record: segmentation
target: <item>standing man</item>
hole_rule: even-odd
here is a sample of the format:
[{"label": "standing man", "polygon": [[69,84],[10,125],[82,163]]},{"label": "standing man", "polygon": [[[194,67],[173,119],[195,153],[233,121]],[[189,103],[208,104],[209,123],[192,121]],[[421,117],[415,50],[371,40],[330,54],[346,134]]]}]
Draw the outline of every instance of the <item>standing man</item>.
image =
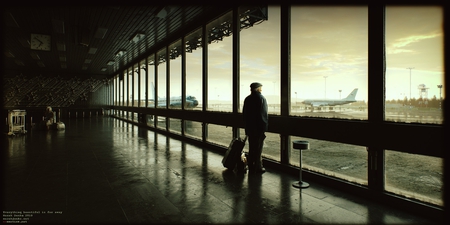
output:
[{"label": "standing man", "polygon": [[250,173],[264,173],[265,169],[262,164],[262,153],[264,141],[266,137],[265,133],[268,127],[268,109],[267,102],[265,98],[261,93],[262,89],[262,83],[255,82],[250,85],[251,94],[246,97],[244,101],[243,112],[244,121],[245,129],[245,133],[248,137],[249,147],[248,164],[248,168]]}]

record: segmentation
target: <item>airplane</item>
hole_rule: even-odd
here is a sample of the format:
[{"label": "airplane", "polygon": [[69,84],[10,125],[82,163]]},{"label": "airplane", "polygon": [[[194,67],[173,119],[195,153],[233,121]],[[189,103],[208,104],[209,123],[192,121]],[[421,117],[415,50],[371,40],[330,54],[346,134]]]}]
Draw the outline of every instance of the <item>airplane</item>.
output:
[{"label": "airplane", "polygon": [[338,99],[307,99],[301,102],[302,103],[306,105],[310,105],[311,107],[311,111],[313,111],[314,107],[327,106],[333,106],[347,104],[354,102],[356,102],[355,98],[358,90],[358,88],[355,88],[346,98]]},{"label": "airplane", "polygon": [[[184,107],[186,109],[194,108],[198,106],[198,101],[195,96],[190,95],[186,95]],[[181,108],[182,104],[182,96],[177,96],[175,97],[171,97],[169,100],[169,108]],[[166,98],[162,98],[158,97],[158,108],[166,108],[167,103]],[[152,96],[156,96],[155,93],[155,88],[152,82],[152,91],[154,95]],[[148,100],[154,103],[154,99],[150,99]]]}]

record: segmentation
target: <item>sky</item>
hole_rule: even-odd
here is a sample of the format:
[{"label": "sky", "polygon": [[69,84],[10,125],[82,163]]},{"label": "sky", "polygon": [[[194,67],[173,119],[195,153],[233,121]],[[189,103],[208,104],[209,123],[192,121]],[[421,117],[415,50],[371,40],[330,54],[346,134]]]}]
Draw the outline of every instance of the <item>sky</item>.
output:
[{"label": "sky", "polygon": [[[356,100],[367,101],[368,85],[368,14],[367,7],[319,7],[293,6],[291,13],[291,83],[291,98],[298,100],[309,98],[344,98],[355,88],[359,89]],[[420,94],[429,98],[435,96],[439,99],[439,84],[444,84],[443,31],[443,13],[441,8],[433,6],[411,7],[402,7],[388,6],[386,10],[386,99],[420,98]],[[256,81],[263,84],[263,95],[268,96],[278,96],[280,92],[280,15],[279,8],[270,6],[268,20],[241,31],[240,56],[241,100],[249,94],[249,84]],[[227,37],[221,41],[208,45],[209,99],[231,100],[232,56],[232,37]],[[201,97],[201,47],[192,53],[188,53],[187,84],[187,93]],[[171,69],[171,74],[176,73],[176,69]],[[426,88],[418,89],[421,84]],[[181,95],[179,92],[172,95]]]}]

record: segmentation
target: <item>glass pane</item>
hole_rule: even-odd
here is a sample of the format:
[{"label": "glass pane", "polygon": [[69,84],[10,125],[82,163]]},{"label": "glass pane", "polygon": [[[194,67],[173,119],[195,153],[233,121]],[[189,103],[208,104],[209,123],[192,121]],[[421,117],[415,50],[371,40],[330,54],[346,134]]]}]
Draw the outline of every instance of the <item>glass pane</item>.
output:
[{"label": "glass pane", "polygon": [[300,151],[302,155],[302,168],[346,180],[352,182],[364,185],[368,185],[367,170],[367,152],[366,147],[321,140],[292,136],[291,139],[292,142],[300,140],[307,141],[309,142],[309,150],[299,150],[293,148],[293,144],[291,142],[291,147],[290,164],[296,166],[300,166]]},{"label": "glass pane", "polygon": [[170,70],[170,75],[169,73],[170,81],[170,101],[169,108],[174,109],[181,109],[182,101],[182,95],[181,90],[182,92],[181,81],[181,41],[178,41],[169,46]]},{"label": "glass pane", "polygon": [[[280,162],[280,135],[276,133],[265,132],[266,138],[264,141],[263,149],[262,154],[263,158],[267,158]],[[240,129],[241,138],[245,138],[245,129]],[[244,151],[247,152],[249,151],[248,146],[248,141],[244,147]]]},{"label": "glass pane", "polygon": [[260,19],[260,15],[253,15],[245,12],[248,17],[243,17],[248,19],[252,24],[246,29],[242,29],[240,33],[240,105],[239,110],[242,111],[244,98],[249,95],[251,82],[259,82],[263,84],[263,94],[268,102],[269,114],[280,114],[280,38],[280,6],[268,6],[268,15],[265,20]]},{"label": "glass pane", "polygon": [[153,118],[157,120],[156,123],[156,128],[164,130],[166,130],[167,126],[166,125],[166,117],[160,116],[156,116]]},{"label": "glass pane", "polygon": [[196,138],[194,139],[202,140],[202,124],[201,122],[189,121],[185,121],[185,135],[189,137]]},{"label": "glass pane", "polygon": [[443,11],[441,7],[435,6],[405,7],[406,6],[388,6],[386,12],[386,97],[385,120],[397,122],[443,124],[443,112],[441,109],[441,99],[445,99],[443,86],[445,74],[444,67],[444,52]]},{"label": "glass pane", "polygon": [[146,101],[147,97],[146,92],[146,84],[148,83],[147,78],[147,74],[146,69],[147,71],[147,66],[145,62],[145,60],[142,60],[139,65],[140,68],[139,69],[140,80],[138,84],[139,84],[140,90],[139,89],[140,105],[138,106],[142,107],[146,107]]},{"label": "glass pane", "polygon": [[155,97],[156,96],[155,91],[155,64],[154,55],[152,55],[147,58],[147,82],[148,90],[147,88],[148,94],[148,103],[147,107],[155,108]]},{"label": "glass pane", "polygon": [[169,119],[170,125],[170,130],[172,133],[181,134],[181,119],[177,119],[171,118]]},{"label": "glass pane", "polygon": [[186,96],[192,100],[194,104],[196,99],[198,105],[192,104],[185,108],[189,109],[202,110],[202,98],[203,92],[202,85],[203,81],[202,70],[202,55],[201,41],[202,29],[198,29],[186,37]]},{"label": "glass pane", "polygon": [[133,79],[133,105],[131,106],[137,107],[139,104],[139,89],[140,73],[138,64],[135,64],[133,67],[133,71],[131,72]]},{"label": "glass pane", "polygon": [[167,70],[166,57],[166,53],[165,49],[163,49],[159,51],[157,55],[158,59],[158,67],[157,74],[158,78],[157,89],[158,89],[157,94],[157,107],[160,108],[166,108],[166,104],[167,100],[166,96],[166,91],[167,91],[166,87],[167,73],[166,75]]},{"label": "glass pane", "polygon": [[133,86],[134,82],[134,72],[133,72],[131,67],[128,71],[127,76],[128,76],[127,85],[128,89],[127,98],[127,106],[133,106],[134,100],[133,102],[134,96],[134,90]]},{"label": "glass pane", "polygon": [[385,189],[390,192],[410,198],[412,198],[442,206],[443,206],[444,178],[443,180],[444,164],[444,160],[441,158],[405,153],[387,150],[385,152]]},{"label": "glass pane", "polygon": [[127,82],[128,78],[126,71],[124,71],[123,74],[123,80],[121,84],[120,85],[122,90],[120,98],[122,102],[122,106],[126,106],[127,105],[126,103],[128,86]]},{"label": "glass pane", "polygon": [[232,39],[231,35],[232,29],[231,25],[232,19],[231,12],[207,25],[208,41],[209,45],[208,50],[208,110],[213,111],[221,111],[232,112]]},{"label": "glass pane", "polygon": [[224,146],[228,147],[230,143],[232,140],[232,127],[228,126],[224,126],[212,124],[208,124],[208,130],[207,141],[213,143]]},{"label": "glass pane", "polygon": [[330,7],[318,6],[305,7],[301,6],[291,7],[291,60],[291,115],[315,117],[338,118],[367,120],[368,75],[368,11],[366,6],[334,6]]},{"label": "glass pane", "polygon": [[146,114],[145,119],[146,117],[146,122],[147,126],[154,127],[154,117],[155,116],[151,115]]}]

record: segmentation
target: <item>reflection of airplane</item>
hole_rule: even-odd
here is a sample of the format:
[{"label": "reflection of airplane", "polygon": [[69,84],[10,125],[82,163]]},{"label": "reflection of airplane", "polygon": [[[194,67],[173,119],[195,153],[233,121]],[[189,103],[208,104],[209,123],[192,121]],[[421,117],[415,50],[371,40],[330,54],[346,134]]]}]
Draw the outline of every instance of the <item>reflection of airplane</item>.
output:
[{"label": "reflection of airplane", "polygon": [[302,102],[304,104],[312,106],[311,109],[312,111],[314,107],[327,106],[333,106],[346,104],[354,102],[356,102],[355,98],[358,90],[358,88],[355,88],[346,98],[340,99],[307,99]]},{"label": "reflection of airplane", "polygon": [[[197,105],[198,107],[198,101],[195,96],[189,95],[187,95],[185,99],[185,103],[184,108],[186,109],[191,108],[195,108]],[[182,97],[180,96],[176,96],[178,97],[171,97],[169,100],[169,108],[181,108],[182,104]],[[167,104],[166,99],[167,98],[162,98],[158,97],[158,108],[165,108]],[[152,84],[152,90],[154,95],[152,96],[156,96],[155,93],[155,89],[153,83]],[[154,105],[154,99],[149,99],[149,101],[151,101]]]}]

